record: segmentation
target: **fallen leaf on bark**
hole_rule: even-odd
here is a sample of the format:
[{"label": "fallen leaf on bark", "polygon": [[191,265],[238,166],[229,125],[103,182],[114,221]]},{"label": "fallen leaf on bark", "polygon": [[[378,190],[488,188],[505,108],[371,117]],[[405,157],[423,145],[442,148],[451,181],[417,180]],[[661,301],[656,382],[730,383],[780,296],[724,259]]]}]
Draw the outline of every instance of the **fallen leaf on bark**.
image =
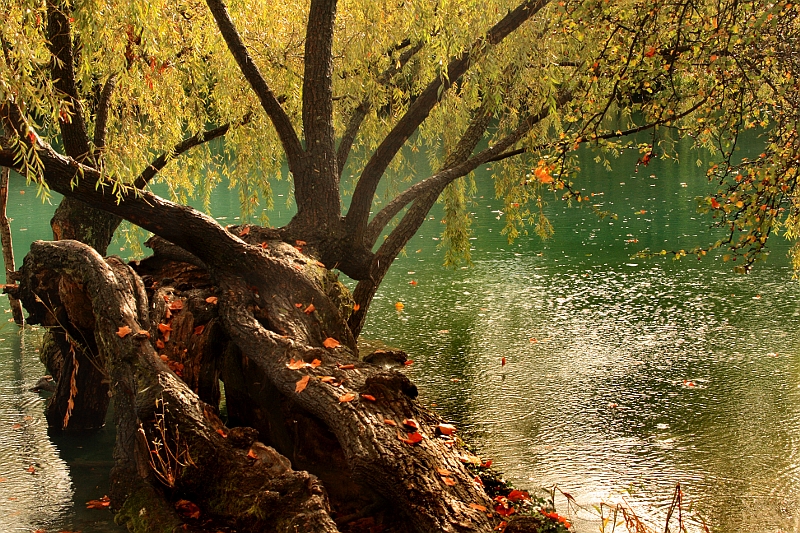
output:
[{"label": "fallen leaf on bark", "polygon": [[239,234],[240,237],[248,235],[250,231],[250,226],[246,226],[242,228]]},{"label": "fallen leaf on bark", "polygon": [[352,393],[347,393],[339,397],[339,403],[345,403],[350,402],[356,398],[355,394],[351,392]]},{"label": "fallen leaf on bark", "polygon": [[470,506],[469,507],[476,510],[484,512],[488,510],[487,509],[485,506],[478,504],[472,503],[468,505]]},{"label": "fallen leaf on bark", "polygon": [[353,311],[355,312],[359,310],[360,309],[360,305],[358,304],[354,304],[353,307]]},{"label": "fallen leaf on bark", "polygon": [[120,338],[124,338],[132,332],[132,330],[129,326],[125,325],[127,326],[122,326],[118,328],[117,334]]},{"label": "fallen leaf on bark", "polygon": [[402,435],[398,430],[398,439],[407,444],[412,445],[416,444],[422,441],[423,439],[422,435],[417,432],[407,434],[407,438],[402,437]]},{"label": "fallen leaf on bark", "polygon": [[157,339],[156,343],[156,347],[159,349],[163,349],[165,348],[165,344],[163,340],[161,339]]},{"label": "fallen leaf on bark", "polygon": [[323,342],[323,346],[330,349],[334,349],[340,346],[341,344],[339,341],[331,337],[327,337]]},{"label": "fallen leaf on bark", "polygon": [[373,396],[369,394],[363,394],[359,395],[364,399],[369,401],[374,402],[376,401],[376,398]]},{"label": "fallen leaf on bark", "polygon": [[180,311],[183,307],[183,302],[180,300],[175,300],[170,303],[169,308],[170,310],[175,311]]},{"label": "fallen leaf on bark", "polygon": [[258,456],[256,452],[251,448],[248,452],[247,457],[253,459],[258,459]]},{"label": "fallen leaf on bark", "polygon": [[218,298],[215,296],[210,296],[205,299],[206,302],[213,305],[218,303]]},{"label": "fallen leaf on bark", "polygon": [[507,522],[505,521],[501,521],[494,529],[495,531],[504,532],[507,526]]},{"label": "fallen leaf on bark", "polygon": [[260,242],[260,247],[263,249],[267,249],[269,246],[267,242],[262,242],[261,244]]},{"label": "fallen leaf on bark", "polygon": [[319,378],[321,382],[326,383],[334,383],[336,380],[337,379],[333,376],[322,376]]},{"label": "fallen leaf on bark", "polygon": [[298,370],[303,368],[306,367],[307,363],[301,359],[299,360],[290,359],[290,363],[287,363],[287,367],[292,370]]},{"label": "fallen leaf on bark", "polygon": [[310,377],[311,376],[307,375],[302,378],[296,382],[296,393],[299,393],[303,391],[307,387]]},{"label": "fallen leaf on bark", "polygon": [[318,367],[322,364],[321,360],[317,359],[315,359],[308,365],[312,368],[316,368]]},{"label": "fallen leaf on bark", "polygon": [[410,419],[404,419],[403,422],[404,425],[415,430],[419,429],[418,423],[414,420]]},{"label": "fallen leaf on bark", "polygon": [[224,430],[220,428],[215,431],[224,438],[227,438],[227,434]]},{"label": "fallen leaf on bark", "polygon": [[451,435],[456,431],[456,427],[450,424],[441,423],[437,426],[437,430],[443,435],[447,436]]},{"label": "fallen leaf on bark", "polygon": [[159,323],[158,326],[159,331],[166,336],[172,331],[172,329],[170,325],[162,323]]},{"label": "fallen leaf on bark", "polygon": [[442,480],[446,485],[450,486],[454,486],[456,485],[456,481],[449,477],[443,477]]},{"label": "fallen leaf on bark", "polygon": [[528,492],[518,490],[514,489],[507,496],[507,500],[514,502],[522,501],[527,500],[531,500]]},{"label": "fallen leaf on bark", "polygon": [[148,330],[141,330],[137,332],[137,335],[141,335],[147,338],[150,338],[151,336]]},{"label": "fallen leaf on bark", "polygon": [[341,364],[337,364],[337,368],[341,370],[346,370],[355,369],[355,365],[353,364],[347,364],[343,365]]},{"label": "fallen leaf on bark", "polygon": [[388,425],[395,426],[397,426],[396,422],[390,419],[384,419],[384,423]]},{"label": "fallen leaf on bark", "polygon": [[436,468],[437,473],[441,475],[442,476],[449,476],[452,474],[449,470],[439,467]]},{"label": "fallen leaf on bark", "polygon": [[194,334],[197,335],[201,335],[203,332],[205,328],[205,325],[200,325],[194,328]]},{"label": "fallen leaf on bark", "polygon": [[178,500],[175,504],[176,510],[183,516],[189,518],[196,519],[200,519],[200,508],[195,504],[187,500]]},{"label": "fallen leaf on bark", "polygon": [[296,246],[305,246],[307,244],[306,241],[300,240],[296,240]]},{"label": "fallen leaf on bark", "polygon": [[110,507],[110,501],[109,497],[104,495],[104,496],[96,500],[91,500],[86,503],[86,509],[104,509]]},{"label": "fallen leaf on bark", "polygon": [[305,314],[310,314],[315,311],[315,307],[313,304],[309,304],[304,311]]},{"label": "fallen leaf on bark", "polygon": [[296,308],[300,308],[304,305],[301,303],[296,303],[294,304]]}]

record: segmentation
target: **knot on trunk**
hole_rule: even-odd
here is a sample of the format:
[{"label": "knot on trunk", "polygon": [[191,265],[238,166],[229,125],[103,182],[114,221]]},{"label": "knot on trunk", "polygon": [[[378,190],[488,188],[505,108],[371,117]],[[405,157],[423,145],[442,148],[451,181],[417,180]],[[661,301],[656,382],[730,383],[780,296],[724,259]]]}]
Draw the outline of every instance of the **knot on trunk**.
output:
[{"label": "knot on trunk", "polygon": [[382,371],[371,376],[366,379],[363,392],[376,397],[396,398],[399,392],[413,399],[418,396],[418,390],[415,384],[408,379],[404,374],[394,371]]}]

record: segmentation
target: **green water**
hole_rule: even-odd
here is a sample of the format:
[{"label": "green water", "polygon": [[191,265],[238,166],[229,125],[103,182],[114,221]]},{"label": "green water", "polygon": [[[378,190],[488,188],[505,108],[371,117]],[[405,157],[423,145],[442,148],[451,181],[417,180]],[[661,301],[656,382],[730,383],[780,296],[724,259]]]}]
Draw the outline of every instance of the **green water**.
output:
[{"label": "green water", "polygon": [[[784,244],[776,242],[769,262],[758,265],[750,276],[738,276],[718,258],[633,260],[630,256],[641,248],[687,248],[713,240],[707,220],[695,213],[695,197],[706,189],[702,173],[692,164],[677,165],[656,161],[635,173],[635,154],[619,159],[610,173],[584,162],[583,189],[600,193],[591,200],[619,217],[601,221],[588,209],[568,208],[553,197],[546,208],[556,228],[555,238],[547,243],[526,235],[510,245],[500,233],[502,203],[492,197],[487,168],[477,176],[482,184],[473,206],[475,234],[472,269],[442,269],[443,252],[438,250],[439,214],[435,212],[391,270],[374,302],[364,335],[406,349],[416,363],[408,369],[427,403],[431,403],[517,485],[530,487],[558,485],[585,506],[622,499],[653,522],[663,519],[675,484],[680,483],[695,512],[719,532],[764,533],[800,531],[800,287],[791,277]],[[36,330],[19,335],[11,325],[0,332],[0,479],[0,531],[48,530],[115,531],[106,512],[83,510],[85,501],[104,495],[113,436],[108,429],[94,439],[48,439],[39,395],[26,391],[44,371],[37,361]],[[51,207],[41,206],[22,183],[14,182],[10,207],[18,259],[34,238],[48,238]],[[213,215],[235,224],[234,195],[223,189],[214,196]],[[578,511],[576,522],[580,531],[598,531],[590,511]],[[126,256],[125,244],[117,243],[111,252]],[[271,214],[273,223],[284,221],[288,213]]]}]

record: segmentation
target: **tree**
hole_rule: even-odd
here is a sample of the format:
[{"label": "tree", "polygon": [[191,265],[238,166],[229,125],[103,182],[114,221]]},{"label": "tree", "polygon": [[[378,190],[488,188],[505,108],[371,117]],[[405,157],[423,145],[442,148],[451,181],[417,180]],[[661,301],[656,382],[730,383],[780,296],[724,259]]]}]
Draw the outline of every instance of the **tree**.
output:
[{"label": "tree", "polygon": [[[674,141],[685,138],[714,151],[722,189],[704,205],[746,238],[717,243],[753,260],[780,219],[796,236],[797,210],[793,197],[797,165],[797,6],[781,2],[549,2],[542,0],[471,2],[352,2],[317,0],[274,8],[255,3],[177,3],[15,0],[2,8],[0,98],[4,132],[0,162],[39,183],[42,195],[53,189],[67,197],[54,224],[57,236],[83,240],[35,244],[17,276],[16,290],[34,322],[57,330],[59,390],[49,421],[57,427],[90,427],[104,416],[107,391],[114,397],[117,432],[111,499],[121,518],[137,531],[161,530],[182,520],[167,501],[190,500],[202,516],[241,530],[336,531],[330,506],[343,515],[381,507],[397,531],[490,531],[500,520],[492,500],[465,463],[474,461],[444,425],[416,401],[416,389],[403,374],[357,360],[356,340],[381,279],[440,198],[445,202],[447,261],[469,260],[469,174],[482,163],[502,162],[494,187],[506,200],[506,231],[512,239],[529,224],[544,237],[552,230],[541,208],[551,190],[576,203],[589,198],[578,186],[574,150],[591,142],[602,159],[626,149],[639,149],[643,166],[653,157],[674,157]],[[180,204],[192,193],[207,193],[224,174],[241,192],[243,211],[250,219],[284,162],[289,170],[297,212],[281,229],[248,224],[224,228],[206,215]],[[153,233],[154,257],[129,265],[101,255],[122,218]],[[734,160],[738,131],[757,124],[766,129],[769,149],[757,162]],[[428,154],[432,174],[414,179],[408,156],[422,149]],[[230,429],[217,416],[219,376],[225,384]],[[155,196],[147,188],[153,178],[169,184],[172,202]],[[352,295],[335,279],[334,269],[358,281]],[[649,131],[649,143],[635,144],[630,135]],[[224,136],[220,150],[211,150],[208,141]],[[342,194],[351,195],[345,214]]]}]

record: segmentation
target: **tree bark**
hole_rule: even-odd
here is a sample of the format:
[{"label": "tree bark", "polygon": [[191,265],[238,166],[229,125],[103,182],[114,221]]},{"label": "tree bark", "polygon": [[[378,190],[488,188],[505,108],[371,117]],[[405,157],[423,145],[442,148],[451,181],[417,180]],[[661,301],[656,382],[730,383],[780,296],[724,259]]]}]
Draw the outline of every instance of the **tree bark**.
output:
[{"label": "tree bark", "polygon": [[[10,222],[7,216],[8,187],[10,171],[7,167],[3,167],[0,171],[0,237],[2,245],[3,258],[5,267],[5,280],[6,284],[12,283],[13,274],[16,270],[15,263]],[[9,304],[15,323],[20,326],[24,325],[24,320],[21,303],[17,298],[9,295]]]}]

